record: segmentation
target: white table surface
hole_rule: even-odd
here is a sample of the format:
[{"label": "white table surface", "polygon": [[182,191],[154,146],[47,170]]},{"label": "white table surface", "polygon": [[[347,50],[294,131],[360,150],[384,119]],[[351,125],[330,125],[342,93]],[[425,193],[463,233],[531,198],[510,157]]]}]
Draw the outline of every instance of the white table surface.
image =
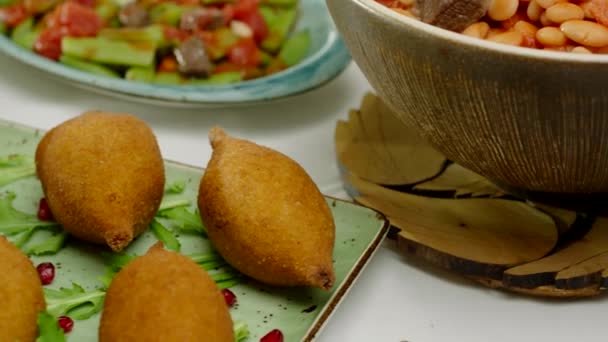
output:
[{"label": "white table surface", "polygon": [[[607,339],[603,326],[608,309],[607,297],[578,301],[547,301],[512,295],[480,287],[405,257],[397,252],[392,241],[385,241],[328,323],[317,340],[322,342],[335,341],[407,341],[411,342],[442,341],[484,342],[495,341],[601,341]],[[164,158],[199,166],[205,166],[211,153],[206,134],[213,125],[221,125],[230,133],[282,151],[300,163],[310,174],[323,192],[329,195],[343,196],[334,156],[333,134],[336,121],[346,117],[349,109],[358,108],[362,95],[371,88],[354,63],[341,76],[322,88],[279,103],[232,109],[175,109],[130,102],[92,93],[60,82],[0,54],[0,117],[44,129],[48,129],[86,110],[95,109],[136,114],[149,123],[157,134]]]}]

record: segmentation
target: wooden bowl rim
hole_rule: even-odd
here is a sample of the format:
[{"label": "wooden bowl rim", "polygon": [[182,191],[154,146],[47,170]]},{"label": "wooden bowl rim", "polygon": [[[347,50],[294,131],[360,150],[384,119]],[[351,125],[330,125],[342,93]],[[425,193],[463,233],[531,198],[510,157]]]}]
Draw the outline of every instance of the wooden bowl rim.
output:
[{"label": "wooden bowl rim", "polygon": [[440,28],[432,25],[396,12],[381,4],[373,0],[342,0],[345,1],[351,1],[360,7],[369,14],[377,17],[381,20],[401,31],[407,31],[406,28],[412,31],[417,31],[432,36],[432,38],[454,44],[463,45],[463,48],[482,50],[485,52],[492,52],[525,59],[534,59],[544,61],[557,62],[575,64],[597,64],[604,65],[608,64],[608,55],[596,54],[582,54],[518,47],[508,45],[484,40],[471,37],[455,32]]}]

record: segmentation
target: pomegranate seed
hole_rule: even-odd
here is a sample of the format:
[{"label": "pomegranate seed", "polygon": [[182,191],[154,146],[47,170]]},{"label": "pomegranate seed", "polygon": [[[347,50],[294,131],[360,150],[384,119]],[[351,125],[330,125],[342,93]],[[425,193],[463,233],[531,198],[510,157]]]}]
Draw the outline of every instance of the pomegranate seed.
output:
[{"label": "pomegranate seed", "polygon": [[277,329],[274,329],[260,339],[260,342],[282,342],[285,340],[281,331]]},{"label": "pomegranate seed", "polygon": [[226,304],[230,307],[232,307],[236,302],[236,296],[233,292],[228,289],[222,289],[222,293],[224,297]]},{"label": "pomegranate seed", "polygon": [[55,268],[53,264],[49,262],[46,262],[39,264],[36,268],[39,275],[41,281],[43,285],[46,285],[51,284],[55,276]]},{"label": "pomegranate seed", "polygon": [[51,211],[45,198],[41,198],[39,204],[38,213],[37,215],[40,220],[45,221],[52,221],[55,219],[54,218]]},{"label": "pomegranate seed", "polygon": [[65,316],[60,316],[58,320],[58,325],[63,329],[64,333],[68,333],[72,331],[74,325],[74,321],[69,317]]}]

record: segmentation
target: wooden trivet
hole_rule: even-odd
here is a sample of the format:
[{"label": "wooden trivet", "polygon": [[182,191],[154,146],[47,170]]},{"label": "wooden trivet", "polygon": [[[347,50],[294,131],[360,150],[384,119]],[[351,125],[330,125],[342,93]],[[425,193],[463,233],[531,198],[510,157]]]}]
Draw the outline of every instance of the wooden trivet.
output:
[{"label": "wooden trivet", "polygon": [[350,112],[348,120],[337,122],[335,134],[336,151],[346,189],[355,201],[378,210],[387,216],[397,231],[393,236],[402,251],[493,288],[501,288],[524,294],[557,297],[587,297],[599,294],[608,287],[608,217],[601,216],[608,211],[603,207],[574,211],[514,197],[476,173],[450,161],[419,137],[415,130],[408,127],[394,116],[378,97],[368,93],[363,100],[360,110]]}]

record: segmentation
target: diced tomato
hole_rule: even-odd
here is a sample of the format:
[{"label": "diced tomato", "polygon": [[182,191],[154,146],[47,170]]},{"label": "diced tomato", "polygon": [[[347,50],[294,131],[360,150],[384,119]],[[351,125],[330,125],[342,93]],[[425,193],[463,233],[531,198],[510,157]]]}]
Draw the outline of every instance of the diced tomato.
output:
[{"label": "diced tomato", "polygon": [[254,34],[254,38],[258,43],[262,41],[267,37],[268,33],[268,28],[266,23],[263,17],[257,8],[247,16],[240,19],[240,20],[247,24],[252,30]]},{"label": "diced tomato", "polygon": [[57,24],[64,27],[67,27],[68,35],[74,37],[95,36],[103,26],[103,23],[101,19],[97,14],[94,9],[85,6],[75,2],[67,2],[63,4],[62,3],[58,16]]},{"label": "diced tomato", "polygon": [[257,0],[238,0],[233,8],[233,18],[246,23],[253,30],[255,39],[259,42],[267,36],[268,32],[268,28],[266,23],[263,17],[260,12],[258,7],[259,1]]},{"label": "diced tomato", "polygon": [[54,10],[50,16],[45,17],[46,27],[41,33],[34,45],[34,51],[41,55],[54,60],[58,60],[61,55],[61,41],[63,37],[68,36],[76,37],[95,36],[102,27],[103,23],[102,21],[93,9],[75,2],[70,1],[64,3]]},{"label": "diced tomato", "polygon": [[64,35],[60,27],[56,26],[45,29],[42,33],[41,33],[35,43],[33,48],[35,52],[43,56],[53,60],[58,60],[61,55],[61,40]]},{"label": "diced tomato", "polygon": [[168,55],[163,58],[160,63],[158,68],[158,72],[174,72],[178,70],[178,64],[174,56],[172,55]]},{"label": "diced tomato", "polygon": [[7,27],[12,28],[16,27],[20,23],[28,17],[28,14],[24,5],[22,4],[17,4],[6,7],[0,8],[0,22],[4,23]]},{"label": "diced tomato", "polygon": [[185,40],[185,39],[189,37],[189,33],[184,31],[180,30],[177,28],[170,26],[165,26],[164,29],[164,36],[167,40],[180,42]]},{"label": "diced tomato", "polygon": [[230,22],[234,19],[235,14],[234,10],[234,6],[231,4],[226,4],[222,9],[223,14],[224,18],[224,25],[227,26],[228,26]]},{"label": "diced tomato", "polygon": [[252,39],[243,39],[229,49],[228,54],[228,60],[232,63],[236,65],[250,67],[255,67],[259,65],[261,61],[261,55],[254,40]]},{"label": "diced tomato", "polygon": [[234,6],[234,18],[240,20],[242,20],[258,9],[258,0],[238,0],[236,4]]}]

